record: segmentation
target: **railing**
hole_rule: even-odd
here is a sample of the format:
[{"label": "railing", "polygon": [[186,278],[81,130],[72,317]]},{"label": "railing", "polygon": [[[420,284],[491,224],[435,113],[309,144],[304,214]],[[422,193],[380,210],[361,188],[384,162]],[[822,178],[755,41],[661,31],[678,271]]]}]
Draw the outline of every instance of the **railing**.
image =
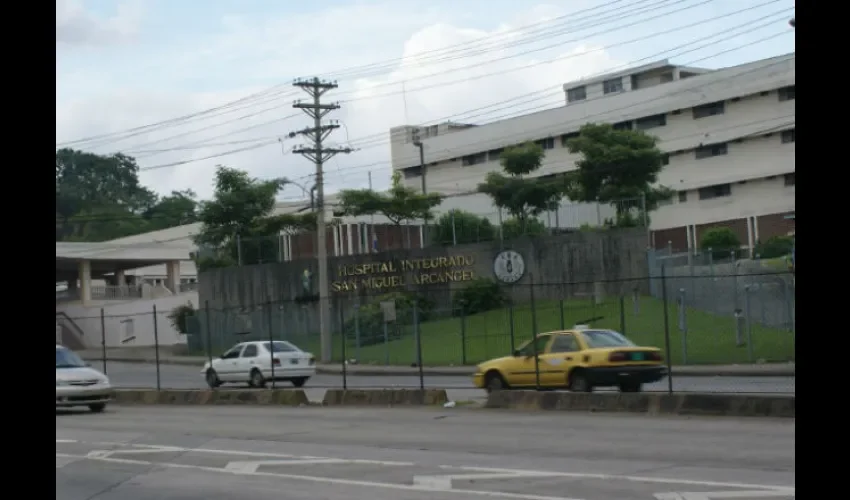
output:
[{"label": "railing", "polygon": [[[142,288],[139,286],[132,286],[127,285],[123,286],[95,286],[91,287],[91,300],[129,300],[142,298]],[[56,292],[56,302],[62,302],[79,301],[81,298],[79,289],[69,289]]]}]

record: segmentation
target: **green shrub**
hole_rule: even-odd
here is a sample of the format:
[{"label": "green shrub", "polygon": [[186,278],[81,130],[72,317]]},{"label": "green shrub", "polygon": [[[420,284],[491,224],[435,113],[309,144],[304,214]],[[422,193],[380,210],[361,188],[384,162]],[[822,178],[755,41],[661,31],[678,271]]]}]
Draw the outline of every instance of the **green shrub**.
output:
[{"label": "green shrub", "polygon": [[176,306],[167,316],[171,324],[178,333],[185,334],[191,333],[192,320],[194,320],[197,312],[191,302],[187,302],[189,303]]},{"label": "green shrub", "polygon": [[462,289],[455,292],[453,298],[453,310],[454,314],[463,314],[467,315],[479,313],[504,307],[507,303],[508,299],[500,285],[493,280],[488,278],[478,278]]},{"label": "green shrub", "polygon": [[705,251],[711,248],[712,256],[716,259],[720,259],[728,257],[731,251],[740,249],[741,244],[737,235],[729,228],[723,227],[708,229],[702,236],[700,243],[700,248]]},{"label": "green shrub", "polygon": [[794,239],[789,236],[776,236],[778,237],[773,237],[764,242],[759,242],[755,248],[755,254],[764,259],[770,259],[782,257],[790,255],[794,246]]},{"label": "green shrub", "polygon": [[395,302],[396,312],[396,321],[387,325],[387,335],[391,341],[401,337],[405,328],[413,325],[414,307],[415,302],[417,309],[416,313],[418,322],[427,321],[433,313],[434,305],[433,301],[413,293],[405,292],[395,292],[374,298],[369,304],[361,305],[357,314],[346,320],[343,326],[344,333],[348,339],[355,340],[359,328],[360,345],[365,346],[384,343],[384,317],[380,306],[380,302],[391,301]]},{"label": "green shrub", "polygon": [[546,228],[542,221],[536,218],[527,219],[524,223],[518,219],[514,218],[506,219],[502,224],[502,234],[504,239],[514,239],[524,235],[529,236],[537,236],[546,234]]},{"label": "green shrub", "polygon": [[493,240],[495,236],[495,229],[491,222],[485,217],[480,217],[472,213],[456,209],[448,212],[439,217],[434,227],[433,240],[439,244],[450,245],[456,240],[458,244],[474,243]]}]

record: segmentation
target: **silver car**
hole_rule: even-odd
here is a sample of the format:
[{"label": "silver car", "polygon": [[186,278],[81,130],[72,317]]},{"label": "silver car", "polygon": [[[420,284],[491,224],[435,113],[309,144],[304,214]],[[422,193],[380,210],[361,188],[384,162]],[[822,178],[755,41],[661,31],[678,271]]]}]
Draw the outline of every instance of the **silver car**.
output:
[{"label": "silver car", "polygon": [[92,412],[102,412],[114,393],[109,380],[105,375],[91,367],[72,351],[61,345],[56,345],[56,408],[64,408],[82,406],[87,406]]}]

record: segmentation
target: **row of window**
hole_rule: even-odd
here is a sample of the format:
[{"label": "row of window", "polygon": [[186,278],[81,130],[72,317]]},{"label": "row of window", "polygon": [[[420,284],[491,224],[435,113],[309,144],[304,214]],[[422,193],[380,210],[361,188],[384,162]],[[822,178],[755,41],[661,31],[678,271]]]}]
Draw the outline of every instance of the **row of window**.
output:
[{"label": "row of window", "polygon": [[[612,125],[615,130],[647,130],[667,125],[666,113],[663,113],[615,123]],[[499,148],[461,157],[461,166],[471,166],[497,160],[505,148]],[[720,101],[692,107],[692,118],[696,119],[725,114],[725,101]],[[697,148],[696,158],[700,159],[727,154],[727,144],[714,144]],[[778,89],[778,100],[783,101],[795,99],[795,85]],[[545,150],[555,149],[555,140],[553,136],[535,141]],[[418,165],[404,169],[405,178],[419,177],[422,171]],[[782,132],[782,143],[795,142],[794,130]],[[560,137],[561,146],[566,147],[568,142],[571,138],[578,137],[578,132],[565,134]],[[681,114],[683,110],[674,110],[669,114],[676,115]],[[740,101],[740,98],[733,98],[732,102]],[[770,92],[761,92],[762,97]],[[436,166],[435,162],[429,166]]]},{"label": "row of window", "polygon": [[[707,200],[724,197],[731,196],[732,190],[732,185],[728,183],[703,187],[697,190],[698,200]],[[783,175],[785,187],[795,186],[795,173],[791,173]],[[688,200],[688,191],[678,191],[678,199],[679,203],[686,203]],[[767,178],[768,181],[775,177],[772,176]],[[747,181],[743,181],[740,183],[744,183]],[[673,201],[668,201],[668,204]]]}]

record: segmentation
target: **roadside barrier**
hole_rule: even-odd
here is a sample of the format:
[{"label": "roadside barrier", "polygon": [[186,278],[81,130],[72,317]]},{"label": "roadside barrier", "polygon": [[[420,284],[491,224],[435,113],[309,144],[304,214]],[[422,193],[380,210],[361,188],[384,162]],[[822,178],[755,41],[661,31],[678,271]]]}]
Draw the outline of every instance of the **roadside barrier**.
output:
[{"label": "roadside barrier", "polygon": [[182,405],[269,405],[294,406],[309,405],[306,393],[302,390],[167,390],[121,389],[114,393],[114,402],[121,404],[159,404]]},{"label": "roadside barrier", "polygon": [[337,389],[328,389],[325,394],[322,405],[330,406],[419,406],[442,405],[449,401],[446,390],[440,389],[428,389],[424,390],[414,389],[387,389],[365,390],[355,389],[351,390]]}]

